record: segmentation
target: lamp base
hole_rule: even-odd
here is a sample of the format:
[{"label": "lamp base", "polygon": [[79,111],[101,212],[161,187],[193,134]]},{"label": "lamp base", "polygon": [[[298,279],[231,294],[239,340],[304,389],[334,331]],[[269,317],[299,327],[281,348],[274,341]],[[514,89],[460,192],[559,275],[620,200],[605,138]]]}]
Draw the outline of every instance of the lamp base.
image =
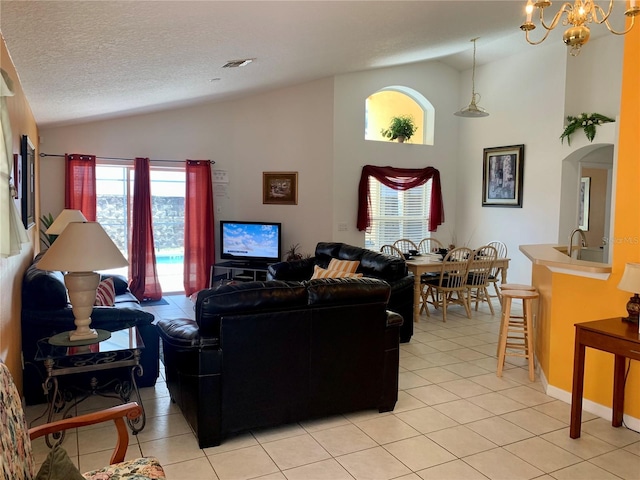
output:
[{"label": "lamp base", "polygon": [[98,332],[94,329],[89,328],[84,331],[79,329],[69,332],[69,340],[73,342],[84,340],[90,340],[98,338]]},{"label": "lamp base", "polygon": [[628,317],[624,318],[623,317],[623,321],[633,323],[639,323],[640,309],[640,297],[636,292],[629,300],[626,307],[628,313]]}]

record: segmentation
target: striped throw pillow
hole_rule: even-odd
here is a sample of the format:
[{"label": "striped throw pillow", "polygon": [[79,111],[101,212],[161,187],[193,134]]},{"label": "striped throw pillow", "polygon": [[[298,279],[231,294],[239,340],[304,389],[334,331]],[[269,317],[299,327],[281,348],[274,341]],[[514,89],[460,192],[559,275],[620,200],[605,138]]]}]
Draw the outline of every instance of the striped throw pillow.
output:
[{"label": "striped throw pillow", "polygon": [[101,281],[97,288],[96,293],[96,299],[94,305],[99,306],[115,306],[115,287],[114,282],[112,278],[108,278]]},{"label": "striped throw pillow", "polygon": [[349,273],[355,273],[360,263],[359,261],[355,261],[341,260],[332,258],[327,268],[328,270],[332,270],[337,271]]},{"label": "striped throw pillow", "polygon": [[361,278],[364,276],[360,273],[355,273],[347,272],[336,270],[324,269],[316,265],[314,268],[314,272],[311,279],[324,278]]}]

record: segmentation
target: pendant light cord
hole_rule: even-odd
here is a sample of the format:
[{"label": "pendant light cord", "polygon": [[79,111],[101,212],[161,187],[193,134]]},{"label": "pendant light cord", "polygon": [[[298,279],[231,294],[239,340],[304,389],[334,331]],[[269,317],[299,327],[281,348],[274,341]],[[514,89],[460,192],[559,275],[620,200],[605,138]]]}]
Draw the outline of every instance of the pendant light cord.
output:
[{"label": "pendant light cord", "polygon": [[475,37],[477,38],[472,39],[474,49],[473,52],[473,58],[472,79],[472,99],[475,99],[475,79],[476,57],[476,42],[479,38],[480,37]]}]

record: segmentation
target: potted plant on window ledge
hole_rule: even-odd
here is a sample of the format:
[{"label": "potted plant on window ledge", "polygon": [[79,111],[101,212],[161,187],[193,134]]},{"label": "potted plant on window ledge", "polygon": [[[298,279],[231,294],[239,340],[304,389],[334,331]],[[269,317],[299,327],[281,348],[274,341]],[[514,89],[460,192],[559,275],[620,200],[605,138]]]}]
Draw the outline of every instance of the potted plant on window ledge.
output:
[{"label": "potted plant on window ledge", "polygon": [[401,115],[392,117],[389,127],[381,130],[381,134],[386,138],[390,139],[391,141],[396,140],[400,143],[403,143],[412,137],[417,129],[412,116],[408,115]]}]

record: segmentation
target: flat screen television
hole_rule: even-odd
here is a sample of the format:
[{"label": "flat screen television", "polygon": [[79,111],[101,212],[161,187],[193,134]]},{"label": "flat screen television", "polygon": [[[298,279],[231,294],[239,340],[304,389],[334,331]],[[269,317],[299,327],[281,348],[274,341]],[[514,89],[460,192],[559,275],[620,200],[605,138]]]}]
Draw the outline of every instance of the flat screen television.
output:
[{"label": "flat screen television", "polygon": [[225,221],[220,221],[220,259],[236,262],[240,264],[263,263],[274,263],[281,261],[281,246],[282,228],[281,223],[269,222]]}]

